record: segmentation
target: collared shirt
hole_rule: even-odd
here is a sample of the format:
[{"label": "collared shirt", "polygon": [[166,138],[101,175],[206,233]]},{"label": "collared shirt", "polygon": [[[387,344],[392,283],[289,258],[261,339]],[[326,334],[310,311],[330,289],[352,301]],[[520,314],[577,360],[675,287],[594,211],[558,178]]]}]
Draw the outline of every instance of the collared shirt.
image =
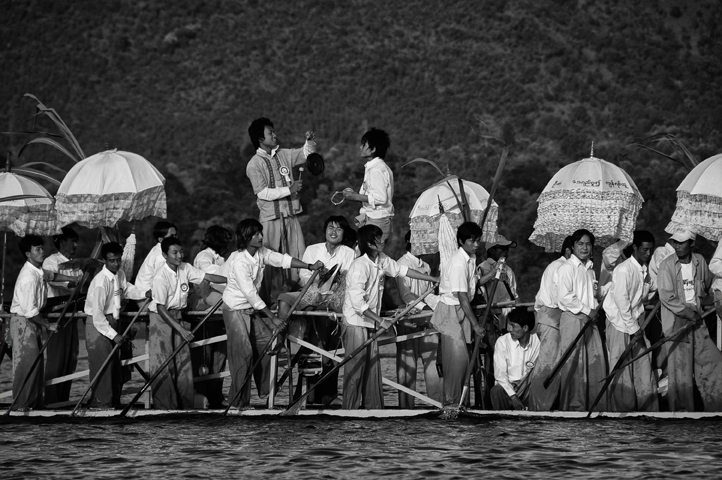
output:
[{"label": "collared shirt", "polygon": [[[686,302],[681,269],[681,262],[674,252],[660,263],[657,281],[659,296],[662,306],[662,325],[665,333],[669,334],[675,326],[676,316],[692,321],[695,312],[702,313],[701,298],[705,296],[712,282],[712,276],[703,257],[699,254],[692,252],[691,264],[694,270],[695,303],[691,304]],[[683,325],[679,324],[677,328]]]},{"label": "collared shirt", "polygon": [[[325,242],[311,245],[307,247],[302,257],[302,261],[309,264],[313,264],[317,261],[322,261],[325,267],[329,269],[338,264],[339,272],[347,272],[357,255],[354,250],[344,245],[338,245],[335,249],[333,253],[329,252]],[[312,271],[305,269],[300,269],[299,274],[301,284],[304,285],[308,282],[312,275]]]},{"label": "collared shirt", "polygon": [[450,259],[445,269],[441,273],[440,285],[439,288],[440,300],[449,306],[460,305],[458,297],[458,292],[467,292],[471,300],[476,289],[477,278],[475,274],[475,257],[470,256],[460,247]]},{"label": "collared shirt", "polygon": [[535,298],[534,307],[535,311],[540,311],[542,307],[553,308],[558,308],[558,302],[557,298],[558,294],[558,269],[567,259],[563,256],[548,265],[542,276],[540,284],[540,288]]},{"label": "collared shirt", "polygon": [[[44,259],[41,269],[68,276],[82,276],[83,274],[82,269],[60,269],[58,265],[72,260],[65,257],[61,252],[57,252]],[[48,294],[48,298],[50,298],[63,295],[67,293],[67,289],[60,289],[49,286]]]},{"label": "collared shirt", "polygon": [[[276,148],[270,154],[259,148],[246,166],[246,174],[251,182],[254,193],[257,197],[257,204],[260,211],[260,221],[271,220],[279,218],[278,213],[288,216],[299,214],[302,210],[297,196],[291,198],[292,211],[287,200],[281,200],[291,196],[290,186],[293,182],[292,168],[296,166],[303,164],[309,154],[315,152],[315,141],[306,141],[303,148],[291,149]],[[280,210],[277,214],[276,207]],[[278,202],[276,206],[273,202]]]},{"label": "collared shirt", "polygon": [[603,302],[603,307],[608,320],[616,330],[630,335],[635,333],[640,329],[639,318],[644,314],[644,301],[649,292],[650,284],[647,267],[639,264],[633,256],[614,268],[609,290]]},{"label": "collared shirt", "polygon": [[[497,288],[494,296],[493,303],[504,302],[517,299],[518,298],[517,289],[517,283],[512,269],[508,264],[504,263],[501,270],[506,274],[508,279],[507,284],[513,296],[513,298],[509,296],[509,293],[504,285],[500,284]],[[481,277],[496,269],[497,261],[491,258],[486,258],[477,268],[477,276]],[[486,289],[481,289],[485,299],[487,294]],[[483,286],[490,285],[490,282]]]},{"label": "collared shirt", "polygon": [[125,273],[121,268],[115,276],[104,266],[100,272],[94,277],[90,284],[84,309],[85,313],[92,318],[93,325],[100,334],[112,340],[118,333],[108,322],[106,315],[111,315],[116,319],[120,317],[121,299],[126,298],[137,300],[145,298],[145,291],[140,290],[126,280]]},{"label": "collared shirt", "polygon": [[649,265],[649,270],[652,288],[654,290],[658,290],[657,280],[659,268],[662,261],[669,256],[675,252],[674,248],[668,243],[664,245],[656,248],[650,260]]},{"label": "collared shirt", "polygon": [[157,271],[167,263],[163,256],[160,243],[157,243],[149,252],[137,273],[134,285],[138,288],[145,291],[150,290],[152,281]]},{"label": "collared shirt", "polygon": [[164,305],[168,310],[173,309],[180,310],[186,307],[189,290],[189,283],[199,284],[205,279],[205,272],[198,269],[187,263],[183,262],[178,267],[176,272],[167,264],[158,270],[152,281],[152,293],[153,301],[150,305],[149,310],[157,313],[157,304]]},{"label": "collared shirt", "polygon": [[363,312],[370,310],[376,314],[380,312],[381,302],[384,286],[385,274],[392,277],[407,276],[408,268],[399,264],[381,252],[374,262],[366,254],[355,259],[348,271],[346,279],[346,294],[343,307],[344,321],[350,325],[374,328],[375,322],[363,316]]},{"label": "collared shirt", "polygon": [[[193,266],[207,273],[222,275],[220,272],[222,267],[225,263],[225,259],[211,248],[206,248],[198,253],[194,259]],[[226,284],[220,284],[209,282],[204,280],[203,284],[205,289],[211,286],[216,290],[222,292],[225,288]]]},{"label": "collared shirt", "polygon": [[709,264],[709,268],[710,272],[714,275],[714,279],[711,287],[713,290],[722,291],[722,241],[720,241]]},{"label": "collared shirt", "polygon": [[619,241],[605,248],[602,253],[602,264],[600,268],[600,274],[598,286],[601,292],[601,297],[604,297],[607,293],[609,289],[609,284],[612,280],[612,275],[615,268],[628,258],[623,254],[623,250],[631,243],[625,240],[619,240]]},{"label": "collared shirt", "polygon": [[593,269],[593,263],[590,259],[584,264],[573,254],[569,259],[560,266],[557,272],[558,278],[558,307],[563,311],[567,311],[576,314],[582,313],[587,315],[598,306],[596,295],[596,279]]},{"label": "collared shirt", "polygon": [[394,180],[393,173],[382,158],[376,157],[365,164],[364,179],[359,194],[368,196],[368,202],[363,202],[359,213],[364,214],[369,218],[376,219],[394,216],[394,208],[392,204],[394,192]]},{"label": "collared shirt", "polygon": [[511,382],[517,382],[524,378],[534,367],[539,353],[540,346],[540,342],[536,334],[530,334],[526,347],[522,347],[518,340],[512,339],[510,332],[498,338],[494,348],[494,356],[493,360],[494,368],[494,377],[496,384],[501,385],[510,397],[516,394],[514,387]]},{"label": "collared shirt", "polygon": [[45,306],[48,292],[48,286],[44,278],[43,270],[26,261],[21,269],[15,284],[10,312],[26,318],[30,318],[39,315],[41,309]]},{"label": "collared shirt", "polygon": [[[411,303],[423,293],[431,287],[432,283],[427,281],[410,278],[411,277],[397,277],[396,283],[402,301],[406,304]],[[408,269],[413,270],[429,275],[431,271],[430,266],[425,262],[414,255],[410,252],[406,252],[396,263],[408,267]],[[433,294],[429,294],[424,301],[418,303],[416,308],[421,310],[428,305],[433,311],[441,298]]]},{"label": "collared shirt", "polygon": [[252,256],[244,249],[231,256],[226,263],[228,265],[227,286],[223,293],[223,301],[230,309],[235,310],[253,309],[260,310],[266,307],[265,302],[260,298],[258,291],[263,279],[265,265],[267,264],[275,267],[290,268],[293,257],[262,247]]}]

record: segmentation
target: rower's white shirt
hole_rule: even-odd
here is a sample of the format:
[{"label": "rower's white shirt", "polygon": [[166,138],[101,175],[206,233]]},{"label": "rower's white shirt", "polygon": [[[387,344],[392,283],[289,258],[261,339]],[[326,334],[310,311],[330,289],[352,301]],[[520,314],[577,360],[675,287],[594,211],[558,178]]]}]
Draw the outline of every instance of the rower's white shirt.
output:
[{"label": "rower's white shirt", "polygon": [[167,263],[163,256],[160,243],[157,243],[149,252],[137,273],[134,285],[139,289],[147,291],[151,289],[153,279],[158,271]]},{"label": "rower's white shirt", "polygon": [[368,196],[368,202],[363,202],[359,213],[364,214],[369,218],[378,219],[394,216],[394,208],[392,203],[394,191],[394,182],[393,173],[382,158],[376,157],[365,164],[364,179],[359,194]]},{"label": "rower's white shirt", "polygon": [[[325,242],[311,245],[306,248],[302,258],[302,261],[308,264],[313,264],[317,261],[321,261],[328,270],[337,264],[341,272],[347,272],[356,257],[356,252],[352,249],[344,245],[338,245],[332,253],[329,252]],[[312,271],[305,269],[300,269],[299,274],[301,285],[305,285],[312,276]]]},{"label": "rower's white shirt", "polygon": [[[222,267],[225,263],[225,259],[211,248],[206,248],[198,253],[194,259],[193,266],[207,273],[222,275],[220,272]],[[214,289],[222,292],[225,288],[226,284],[220,284],[209,282]]]},{"label": "rower's white shirt", "polygon": [[712,290],[722,291],[722,241],[720,241],[714,253],[712,258],[709,263],[708,267],[710,271],[714,276],[713,282],[711,286]]},{"label": "rower's white shirt", "polygon": [[345,321],[350,325],[371,328],[375,326],[375,322],[363,316],[364,311],[369,310],[377,314],[380,313],[382,294],[383,296],[385,274],[392,277],[407,276],[408,268],[397,263],[381,252],[374,262],[365,254],[354,260],[347,274],[346,282],[346,294],[344,299],[343,312]]},{"label": "rower's white shirt", "polygon": [[598,287],[601,292],[601,298],[604,298],[610,288],[610,283],[612,279],[613,272],[617,266],[628,259],[625,255],[624,257],[623,250],[631,243],[625,240],[620,240],[615,243],[605,248],[602,253],[602,263],[600,267],[600,273]]},{"label": "rower's white shirt", "polygon": [[560,266],[557,273],[558,277],[558,308],[563,311],[567,311],[574,314],[582,313],[586,315],[590,314],[591,310],[597,308],[598,304],[596,297],[596,278],[593,269],[593,262],[590,260],[583,264],[574,254],[569,259]]},{"label": "rower's white shirt", "polygon": [[647,267],[639,264],[634,257],[630,257],[614,269],[609,290],[604,300],[603,305],[607,318],[611,324],[617,331],[631,335],[640,330],[639,319],[644,313],[644,301],[649,292],[650,286]]},{"label": "rower's white shirt", "polygon": [[118,332],[110,326],[106,316],[111,315],[116,319],[120,318],[121,302],[123,298],[138,300],[145,298],[145,292],[137,288],[126,280],[125,272],[121,269],[115,275],[104,266],[101,271],[91,281],[85,303],[84,312],[92,318],[93,325],[100,334],[110,339],[114,339]]},{"label": "rower's white shirt", "polygon": [[674,248],[669,244],[669,243],[665,243],[665,245],[656,248],[650,260],[649,265],[649,271],[652,289],[657,290],[657,279],[658,275],[659,267],[662,261],[675,252]]},{"label": "rower's white shirt", "polygon": [[157,313],[157,305],[163,305],[168,309],[180,310],[186,307],[190,288],[189,283],[199,284],[205,279],[205,272],[187,263],[183,262],[179,265],[177,271],[174,271],[167,263],[158,270],[152,281],[151,287],[153,300],[149,307],[150,311]]},{"label": "rower's white shirt", "polygon": [[260,297],[258,291],[263,279],[265,265],[267,264],[275,267],[290,268],[293,257],[289,255],[276,252],[265,247],[260,247],[252,257],[245,249],[234,253],[227,261],[227,285],[222,297],[225,304],[232,310],[240,310],[249,309],[260,310],[266,307],[265,303]]},{"label": "rower's white shirt", "polygon": [[454,253],[441,273],[440,283],[439,287],[440,301],[450,306],[461,305],[458,296],[458,292],[468,292],[469,299],[473,298],[477,282],[477,277],[475,273],[476,267],[476,259],[467,254],[461,246],[455,253]]},{"label": "rower's white shirt", "polygon": [[517,382],[526,376],[530,370],[534,368],[539,353],[540,345],[540,341],[535,333],[530,334],[529,341],[525,347],[522,347],[518,340],[512,339],[511,334],[507,333],[497,339],[494,349],[493,364],[494,362],[494,376],[495,382],[503,388],[510,397],[516,394],[512,382]]},{"label": "rower's white shirt", "polygon": [[[68,276],[82,276],[83,274],[82,269],[60,269],[60,264],[67,262],[71,260],[59,252],[57,252],[45,258],[41,269]],[[63,295],[65,293],[61,290],[50,286],[48,288],[48,298],[50,298]]]},{"label": "rower's white shirt", "polygon": [[[406,304],[411,303],[403,296],[407,291],[414,295],[414,299],[419,297],[423,293],[431,287],[432,283],[427,281],[411,278],[406,276],[397,278],[397,283],[401,298]],[[406,252],[402,257],[397,260],[398,264],[427,275],[431,274],[431,268],[427,263],[414,255],[410,252]],[[418,303],[415,308],[421,310],[428,305],[431,310],[435,309],[440,297],[432,293],[428,295],[424,301]]]},{"label": "rower's white shirt", "polygon": [[553,308],[558,308],[558,269],[567,259],[563,256],[562,256],[549,264],[543,273],[540,284],[540,288],[535,298],[534,307],[535,311],[540,311],[542,307]]},{"label": "rower's white shirt", "polygon": [[48,293],[48,286],[44,278],[43,270],[26,261],[21,269],[16,281],[11,305],[10,312],[16,315],[29,318],[39,315],[41,309],[45,306]]}]

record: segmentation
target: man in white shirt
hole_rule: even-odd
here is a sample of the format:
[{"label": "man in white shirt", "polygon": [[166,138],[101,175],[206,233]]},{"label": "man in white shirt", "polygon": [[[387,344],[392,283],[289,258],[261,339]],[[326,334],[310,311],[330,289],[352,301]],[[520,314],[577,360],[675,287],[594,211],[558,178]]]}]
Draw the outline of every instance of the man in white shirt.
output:
[{"label": "man in white shirt", "polygon": [[[635,358],[648,344],[640,327],[640,319],[644,319],[646,303],[650,293],[650,282],[647,266],[654,249],[654,237],[649,231],[635,231],[632,246],[632,256],[614,268],[608,291],[602,305],[607,317],[605,334],[610,365],[615,365],[631,341],[637,342],[624,360]],[[657,380],[651,365],[651,354],[648,354],[627,367],[616,375],[609,385],[607,396],[609,411],[659,411],[657,391]]]},{"label": "man in white shirt", "polygon": [[394,213],[393,201],[394,189],[394,180],[393,173],[385,162],[385,157],[390,144],[389,134],[380,129],[372,128],[362,136],[359,155],[366,161],[365,166],[363,183],[358,194],[350,186],[343,191],[344,198],[362,203],[360,214],[355,220],[358,227],[365,225],[376,225],[383,231],[382,242],[387,243],[393,231],[392,220]]},{"label": "man in white shirt", "polygon": [[[361,256],[354,260],[347,275],[346,295],[343,308],[344,320],[342,329],[343,343],[347,355],[354,351],[364,343],[373,335],[373,331],[384,324],[384,320],[379,316],[384,288],[384,279],[386,275],[392,277],[405,276],[431,282],[437,282],[439,278],[430,276],[398,264],[383,253],[384,245],[382,239],[383,233],[377,225],[365,225],[358,230],[358,245]],[[345,365],[343,385],[343,409],[376,409],[383,408],[383,400],[380,359],[377,342],[373,341],[366,349]]]},{"label": "man in white shirt", "polygon": [[[396,366],[398,383],[416,391],[417,359],[421,359],[424,369],[424,374],[427,396],[441,403],[442,397],[442,383],[437,370],[438,335],[429,335],[418,338],[396,343]],[[432,285],[428,282],[400,276],[396,278],[396,283],[402,302],[407,305],[414,301]],[[397,262],[400,266],[404,266],[427,275],[431,274],[431,267],[425,262],[411,253],[410,230],[405,234],[406,252]],[[397,323],[396,331],[399,335],[410,334],[422,331],[430,327],[430,318],[414,320],[402,320]],[[440,298],[436,295],[430,293],[425,300],[417,304],[416,310],[421,311],[427,309],[434,310]],[[399,390],[399,407],[403,409],[413,409],[415,405],[414,397]]]},{"label": "man in white shirt", "polygon": [[[226,277],[204,272],[183,261],[184,252],[180,241],[175,237],[168,237],[161,242],[161,250],[166,264],[157,271],[153,279],[151,288],[153,301],[150,305],[149,326],[149,361],[152,375],[184,341],[190,342],[193,338],[190,323],[183,320],[181,311],[186,307],[190,283],[199,284],[204,280],[216,283],[226,283]],[[190,348],[187,343],[174,359],[156,379],[152,387],[154,409],[186,409],[194,407],[194,388]]]},{"label": "man in white shirt", "polygon": [[558,362],[562,354],[560,347],[561,338],[560,327],[561,311],[558,306],[557,294],[558,290],[558,269],[572,254],[573,243],[572,237],[568,235],[563,242],[560,257],[548,265],[543,274],[540,284],[540,288],[536,296],[534,304],[537,335],[540,341],[540,349],[535,368],[531,372],[531,379],[528,408],[533,411],[551,411],[559,395],[560,377],[556,376],[547,389],[543,384]]},{"label": "man in white shirt", "polygon": [[695,411],[694,386],[699,392],[704,406],[704,410],[718,412],[722,410],[722,355],[711,339],[706,325],[701,316],[712,281],[712,276],[703,257],[691,251],[697,234],[689,230],[682,230],[674,233],[668,242],[676,251],[660,263],[657,281],[660,300],[662,304],[662,325],[665,337],[690,323],[695,323],[694,327],[670,341],[669,353],[667,361],[668,385],[668,403],[671,411]]},{"label": "man in white shirt", "polygon": [[[48,380],[74,373],[77,366],[79,350],[78,325],[77,319],[72,319],[63,327],[59,324],[59,330],[50,338],[46,351],[47,358],[45,376]],[[76,252],[79,236],[71,227],[62,227],[62,234],[53,236],[53,242],[58,251],[44,259],[42,269],[48,271],[74,277],[82,276],[83,272],[78,268],[61,268],[62,264],[73,260]],[[72,380],[58,384],[45,386],[45,404],[53,404],[68,401],[72,385]],[[72,292],[65,283],[50,282],[49,287],[48,298],[68,297]]]},{"label": "man in white shirt", "polygon": [[[88,317],[85,325],[86,345],[88,356],[90,380],[94,378],[116,344],[122,344],[125,339],[119,331],[123,299],[142,300],[147,294],[128,282],[121,267],[123,247],[115,241],[102,245],[101,256],[104,267],[94,278],[90,284],[84,310]],[[113,358],[97,382],[92,392],[88,405],[99,408],[119,407],[122,387],[121,365],[119,352],[116,351]]]},{"label": "man in white shirt", "polygon": [[508,328],[509,332],[498,339],[494,347],[494,374],[495,384],[490,391],[491,401],[494,410],[522,410],[528,408],[530,373],[534,370],[539,353],[540,343],[537,335],[531,332],[535,323],[533,313],[527,311],[526,307],[520,307],[512,310],[508,318]]},{"label": "man in white shirt", "polygon": [[629,258],[628,252],[631,256],[630,247],[630,242],[623,240],[619,240],[606,248],[602,251],[602,263],[600,267],[600,272],[598,285],[600,301],[603,301],[608,291],[614,269],[620,264]]},{"label": "man in white shirt", "polygon": [[[232,406],[240,408],[247,407],[250,402],[251,383],[248,371],[273,335],[276,330],[284,327],[284,322],[272,312],[258,293],[264,278],[264,270],[267,265],[284,268],[302,268],[314,270],[323,268],[323,263],[319,261],[311,265],[291,256],[273,251],[264,247],[263,225],[255,219],[244,219],[236,226],[236,239],[238,250],[231,255],[226,263],[228,274],[228,282],[223,294],[223,317],[227,335],[227,349],[231,380],[231,385],[228,396]],[[259,396],[264,399],[269,395],[270,357],[265,357],[256,371],[253,372]],[[263,314],[269,321],[262,319],[259,313]]]},{"label": "man in white shirt", "polygon": [[[571,257],[557,270],[558,280],[558,305],[562,312],[560,320],[560,351],[564,353],[588,321],[596,322],[599,305],[597,298],[597,284],[591,259],[594,243],[594,235],[586,229],[579,229],[572,234],[573,245]],[[592,324],[586,331],[584,336],[577,342],[561,371],[559,406],[560,410],[571,411],[587,411],[598,394],[607,371],[602,341],[596,324]],[[596,407],[596,411],[605,411],[607,407],[604,395]]]},{"label": "man in white shirt", "polygon": [[[273,124],[269,118],[261,117],[253,121],[247,130],[256,152],[247,164],[246,174],[251,182],[259,210],[259,220],[263,227],[264,237],[264,247],[298,258],[303,255],[305,248],[304,236],[297,216],[303,211],[299,199],[302,181],[293,179],[293,169],[305,163],[307,157],[316,150],[315,134],[307,130],[303,147],[295,149],[280,148]],[[268,301],[282,291],[282,273],[272,269],[265,272],[263,288],[261,294]],[[298,281],[298,272],[290,271],[290,280],[294,283]]]},{"label": "man in white shirt", "polygon": [[709,271],[713,274],[714,278],[711,288],[714,298],[717,314],[716,342],[717,348],[722,350],[722,241],[719,241],[713,256],[709,264]]},{"label": "man in white shirt", "polygon": [[158,221],[153,228],[153,237],[157,242],[147,255],[137,273],[134,284],[138,288],[145,291],[150,290],[152,281],[158,269],[165,265],[166,261],[163,256],[161,249],[161,242],[166,238],[177,237],[177,227],[169,221]]}]

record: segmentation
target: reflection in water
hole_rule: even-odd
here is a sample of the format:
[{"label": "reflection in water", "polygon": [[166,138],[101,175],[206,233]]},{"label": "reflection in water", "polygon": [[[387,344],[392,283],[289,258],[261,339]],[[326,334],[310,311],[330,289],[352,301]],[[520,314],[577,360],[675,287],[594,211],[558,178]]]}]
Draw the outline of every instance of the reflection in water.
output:
[{"label": "reflection in water", "polygon": [[225,418],[205,416],[132,419],[28,419],[15,417],[1,422],[0,465],[3,479],[47,475],[64,478],[93,477],[98,478],[196,476],[209,477],[348,478],[366,476],[468,478],[481,475],[546,478],[577,475],[588,477],[722,477],[722,430],[718,421],[590,420],[467,419],[347,420],[320,417],[288,418]]}]

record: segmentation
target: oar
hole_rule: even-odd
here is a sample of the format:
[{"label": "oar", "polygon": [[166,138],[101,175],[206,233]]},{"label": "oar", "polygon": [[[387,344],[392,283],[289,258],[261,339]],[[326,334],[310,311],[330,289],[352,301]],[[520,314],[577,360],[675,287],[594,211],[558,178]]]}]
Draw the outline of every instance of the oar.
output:
[{"label": "oar", "polygon": [[[460,409],[463,405],[469,390],[469,386],[471,378],[471,375],[476,364],[482,337],[482,335],[476,334],[472,356],[467,366],[464,378],[465,379],[459,405]],[[498,263],[501,264],[502,268],[497,267],[497,271],[491,286],[489,293],[489,297],[487,301],[487,305],[480,323],[481,327],[485,328],[491,309],[495,293],[500,280],[503,266],[505,262],[505,258],[503,257],[499,259]]]},{"label": "oar", "polygon": [[[228,402],[228,406],[224,411],[223,416],[226,416],[228,412],[241,394],[245,385],[250,379],[255,370],[271,348],[278,335],[285,331],[288,325],[291,315],[303,298],[308,289],[318,275],[320,270],[315,270],[309,280],[303,288],[286,315],[282,320],[283,322],[283,326],[275,331],[252,366],[246,373],[244,381],[239,385],[233,398]],[[288,387],[291,389],[292,385]]]},{"label": "oar", "polygon": [[[122,411],[119,416],[124,418],[132,407],[135,403],[150,386],[155,379],[159,376],[183,348],[190,343],[188,340],[184,340],[175,350],[157,369],[151,376],[128,404]],[[224,300],[220,299],[194,328],[190,334],[194,334],[215,311],[220,307]]]},{"label": "oar", "polygon": [[[87,389],[82,396],[71,413],[71,417],[75,416],[77,411],[80,407],[85,397],[91,390],[99,380],[107,367],[120,347],[122,342],[115,345],[109,355],[101,366],[99,370],[91,381]],[[131,328],[142,312],[152,300],[150,299],[146,299],[125,330],[122,335],[124,341],[126,337],[130,332]],[[85,327],[89,329],[93,327]]]},{"label": "oar", "polygon": [[[631,340],[624,350],[613,368],[613,373],[606,378],[605,382],[591,406],[588,413],[587,418],[589,418],[593,411],[594,407],[598,404],[607,388],[611,383],[619,367],[624,361],[627,356],[632,350],[634,346],[643,336],[633,336]],[[657,312],[661,306],[661,302],[658,301],[654,308],[649,313],[640,326],[639,332],[643,333],[646,327]]]},{"label": "oar", "polygon": [[[13,393],[13,400],[8,409],[4,415],[8,416],[19,399],[21,393],[28,382],[32,374],[39,362],[43,357],[52,337],[58,330],[66,328],[73,319],[75,318],[71,315],[58,329],[51,331],[48,337],[27,373],[18,391]],[[78,284],[71,294],[60,315],[57,323],[59,324],[63,319],[71,305],[75,305],[74,299],[80,291],[85,282],[90,275],[89,271],[86,271]]]},{"label": "oar", "polygon": [[[673,332],[668,336],[663,337],[654,344],[633,358],[616,369],[609,375],[602,380],[603,381],[613,377],[620,371],[665,343],[673,340],[681,334],[697,326],[697,322],[690,322]],[[701,318],[703,319],[715,312],[714,307],[702,314]]]},{"label": "oar", "polygon": [[583,326],[578,334],[561,357],[552,371],[543,382],[544,389],[547,389],[556,375],[560,372],[563,366],[571,355],[578,342],[583,336],[588,328],[596,321],[596,317],[594,318],[590,318]]},{"label": "oar", "polygon": [[295,400],[285,411],[281,412],[281,416],[288,416],[297,415],[301,407],[303,401],[320,385],[343,366],[363,351],[374,341],[392,327],[397,321],[403,317],[420,302],[434,290],[435,285],[433,285],[423,293],[419,297],[409,304],[392,318],[386,327],[382,327],[378,330],[361,345],[349,355],[344,356],[343,360],[337,364],[323,376],[309,389],[300,397]]}]

